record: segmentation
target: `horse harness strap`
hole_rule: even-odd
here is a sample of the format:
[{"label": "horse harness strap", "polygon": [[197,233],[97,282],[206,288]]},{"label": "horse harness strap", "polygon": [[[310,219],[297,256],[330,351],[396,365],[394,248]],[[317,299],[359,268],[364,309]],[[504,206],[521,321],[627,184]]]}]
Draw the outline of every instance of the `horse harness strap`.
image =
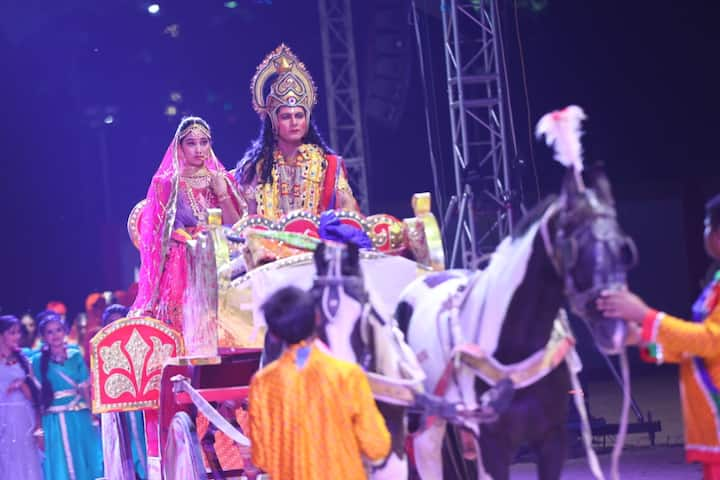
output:
[{"label": "horse harness strap", "polygon": [[365,372],[367,378],[374,396],[378,400],[380,400],[390,404],[408,407],[414,406],[416,402],[415,398],[416,393],[420,392],[422,387],[421,383],[413,379],[408,380],[391,378],[387,376],[371,372]]},{"label": "horse harness strap", "polygon": [[487,356],[474,345],[470,344],[464,344],[456,347],[433,393],[439,396],[444,395],[452,378],[452,374],[457,366],[462,365],[466,366],[485,382],[492,386],[504,378],[509,378],[516,389],[524,388],[533,384],[541,379],[564,361],[575,345],[575,339],[567,323],[565,315],[558,315],[553,324],[553,330],[546,346],[523,361],[508,365],[503,365],[492,356]]},{"label": "horse harness strap", "polygon": [[476,275],[469,280],[468,285],[464,285],[448,298],[444,306],[449,313],[449,323],[448,327],[451,351],[449,356],[449,360],[444,370],[442,375],[435,388],[433,394],[443,397],[451,381],[455,381],[456,370],[460,366],[459,359],[456,354],[456,349],[460,346],[464,344],[458,318],[460,311],[465,304],[471,290],[470,286],[480,277]]},{"label": "horse harness strap", "polygon": [[460,363],[468,366],[477,376],[490,385],[494,385],[503,378],[510,378],[517,390],[534,384],[563,362],[574,347],[575,340],[567,324],[560,319],[555,319],[553,329],[549,340],[545,347],[521,362],[509,365],[503,365],[491,356],[486,356],[474,349],[472,345],[465,345],[458,348],[457,353],[460,359]]},{"label": "horse harness strap", "polygon": [[540,224],[540,230],[546,253],[557,274],[562,276],[562,268],[559,264],[555,252],[555,248],[554,248],[548,227],[549,218],[557,212],[558,208],[556,203],[552,203],[544,214]]}]

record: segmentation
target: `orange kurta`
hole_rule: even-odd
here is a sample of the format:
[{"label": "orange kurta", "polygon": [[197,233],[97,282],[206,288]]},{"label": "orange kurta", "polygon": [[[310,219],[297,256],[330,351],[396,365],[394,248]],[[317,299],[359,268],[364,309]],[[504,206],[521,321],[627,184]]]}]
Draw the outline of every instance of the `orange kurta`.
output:
[{"label": "orange kurta", "polygon": [[720,397],[717,390],[720,385],[720,305],[717,301],[719,286],[717,279],[707,288],[694,307],[696,320],[692,322],[673,317],[660,312],[647,318],[643,326],[643,341],[655,344],[654,355],[656,361],[679,363],[680,373],[680,388],[685,430],[686,456],[688,462],[720,463]]},{"label": "orange kurta", "polygon": [[[375,404],[367,378],[359,366],[334,358],[314,345],[309,346],[303,343],[290,348],[276,361],[259,371],[252,379],[249,393],[250,435],[252,443],[252,458],[255,465],[267,472],[273,479],[292,480],[339,479],[350,480],[367,478],[360,454],[373,461],[381,460],[390,453],[390,436],[384,421]],[[297,353],[300,348],[310,351],[305,363],[297,362]]]}]

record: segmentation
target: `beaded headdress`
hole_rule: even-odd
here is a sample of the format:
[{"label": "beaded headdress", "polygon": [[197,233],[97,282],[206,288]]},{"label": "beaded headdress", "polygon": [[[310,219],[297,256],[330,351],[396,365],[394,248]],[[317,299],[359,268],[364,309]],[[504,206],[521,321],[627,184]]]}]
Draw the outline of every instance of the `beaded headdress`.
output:
[{"label": "beaded headdress", "polygon": [[180,141],[186,137],[192,134],[200,135],[205,136],[212,139],[208,124],[205,124],[203,120],[198,117],[189,117],[183,121],[189,121],[189,124],[184,128],[178,132],[177,136],[177,140]]},{"label": "beaded headdress", "polygon": [[[256,72],[251,81],[251,89],[254,109],[260,116],[269,115],[273,126],[276,127],[276,114],[278,109],[283,106],[293,107],[300,106],[304,108],[308,118],[317,100],[317,90],[311,76],[304,65],[284,43],[268,54],[258,67]],[[274,74],[278,75],[271,85],[269,94],[264,98],[264,88],[269,79]]]}]

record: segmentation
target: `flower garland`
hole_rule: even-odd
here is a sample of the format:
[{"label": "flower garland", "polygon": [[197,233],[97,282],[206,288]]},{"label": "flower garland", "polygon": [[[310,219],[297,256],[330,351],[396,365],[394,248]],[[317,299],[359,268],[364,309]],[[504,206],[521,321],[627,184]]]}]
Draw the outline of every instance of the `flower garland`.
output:
[{"label": "flower garland", "polygon": [[257,213],[262,216],[274,220],[289,212],[282,212],[281,197],[293,195],[293,191],[298,191],[298,196],[302,201],[298,209],[317,215],[323,186],[327,162],[321,149],[313,144],[303,144],[297,149],[296,165],[302,169],[300,176],[301,180],[299,185],[290,185],[280,178],[279,165],[288,165],[279,149],[276,149],[273,156],[274,162],[271,173],[272,183],[258,185],[256,191]]}]

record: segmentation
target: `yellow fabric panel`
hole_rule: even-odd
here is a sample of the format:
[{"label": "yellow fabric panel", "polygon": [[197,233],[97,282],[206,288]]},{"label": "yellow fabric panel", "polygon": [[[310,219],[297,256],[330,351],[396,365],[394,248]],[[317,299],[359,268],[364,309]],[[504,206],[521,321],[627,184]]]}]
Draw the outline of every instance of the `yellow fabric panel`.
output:
[{"label": "yellow fabric panel", "polygon": [[674,353],[676,357],[681,353],[702,357],[708,359],[720,356],[720,303],[702,323],[689,322],[681,319],[666,315],[660,320],[656,342],[662,345],[664,356],[670,356]]},{"label": "yellow fabric panel", "polygon": [[301,346],[296,345],[285,352],[278,361],[272,363],[256,374],[252,381],[249,398],[250,430],[253,462],[269,474],[271,478],[301,480],[324,478],[355,480],[367,478],[361,459],[361,453],[371,460],[380,460],[390,453],[390,436],[383,419],[376,406],[366,377],[357,365],[336,359],[312,346],[308,360],[302,368],[295,363],[297,349]]},{"label": "yellow fabric panel", "polygon": [[682,352],[679,352],[664,348],[663,349],[663,356],[662,363],[680,363],[685,357]]},{"label": "yellow fabric panel", "polygon": [[658,321],[656,342],[662,347],[664,362],[679,362],[680,389],[685,431],[685,440],[688,459],[692,461],[714,459],[719,455],[714,451],[720,446],[717,421],[710,396],[705,390],[699,375],[693,362],[693,357],[700,357],[705,364],[713,384],[720,385],[720,307],[716,306],[707,318],[700,324],[665,315]]},{"label": "yellow fabric panel", "polygon": [[711,406],[696,378],[692,362],[688,359],[680,364],[680,391],[685,430],[685,444],[690,445],[718,446],[718,438],[716,420]]}]

